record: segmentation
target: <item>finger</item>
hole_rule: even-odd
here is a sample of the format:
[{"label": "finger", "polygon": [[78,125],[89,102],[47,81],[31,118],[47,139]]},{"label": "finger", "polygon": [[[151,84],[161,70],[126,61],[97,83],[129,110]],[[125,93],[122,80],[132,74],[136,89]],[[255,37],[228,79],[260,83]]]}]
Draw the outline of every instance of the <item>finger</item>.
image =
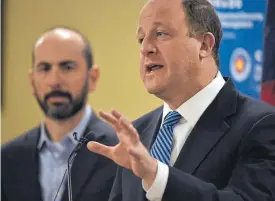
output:
[{"label": "finger", "polygon": [[131,139],[132,143],[137,143],[139,141],[139,137],[138,133],[130,121],[124,117],[121,117],[120,122],[121,126],[121,130],[122,129],[126,130],[123,132],[128,135]]},{"label": "finger", "polygon": [[[114,109],[113,108],[111,112],[112,114],[119,122],[120,123],[124,123],[126,125],[130,125],[132,124],[125,115],[124,115],[118,111]],[[129,126],[125,127],[128,128],[128,127]]]},{"label": "finger", "polygon": [[112,109],[111,112],[118,121],[123,115],[122,113],[114,109]]},{"label": "finger", "polygon": [[112,124],[116,123],[117,121],[117,119],[110,113],[102,111],[99,111],[99,113],[100,117],[101,117],[105,120]]},{"label": "finger", "polygon": [[89,150],[96,153],[104,156],[111,159],[112,161],[112,154],[113,148],[99,143],[94,141],[91,141],[87,143],[87,146],[88,150]]},{"label": "finger", "polygon": [[132,143],[137,143],[138,140],[139,142],[139,136],[136,130],[133,126],[131,122],[128,120],[126,116],[125,116],[120,112],[114,109],[112,109],[111,113],[117,118],[120,124],[122,130],[123,128],[124,130],[123,134],[127,134],[127,136],[131,138],[132,139],[130,139]]},{"label": "finger", "polygon": [[110,124],[111,124],[114,129],[118,132],[120,129],[121,128],[119,124],[120,124],[116,118],[110,113],[105,112],[101,111],[99,111],[99,116],[101,117]]}]

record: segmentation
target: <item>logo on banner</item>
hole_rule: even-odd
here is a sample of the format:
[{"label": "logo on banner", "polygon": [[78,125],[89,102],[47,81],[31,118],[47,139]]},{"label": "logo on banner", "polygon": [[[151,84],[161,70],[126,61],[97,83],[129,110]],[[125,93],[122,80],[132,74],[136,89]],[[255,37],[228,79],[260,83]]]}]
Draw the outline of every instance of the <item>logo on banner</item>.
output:
[{"label": "logo on banner", "polygon": [[230,59],[230,72],[232,76],[232,78],[238,82],[242,82],[246,80],[249,76],[251,71],[251,60],[250,56],[246,50],[242,48],[238,48],[233,51],[233,52]]}]

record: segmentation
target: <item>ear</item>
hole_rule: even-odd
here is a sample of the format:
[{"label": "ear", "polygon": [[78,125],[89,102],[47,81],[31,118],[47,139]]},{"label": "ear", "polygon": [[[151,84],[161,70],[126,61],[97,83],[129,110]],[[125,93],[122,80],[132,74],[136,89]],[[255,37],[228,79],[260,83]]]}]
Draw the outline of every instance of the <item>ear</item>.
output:
[{"label": "ear", "polygon": [[200,57],[203,58],[207,57],[212,54],[212,51],[214,47],[215,43],[215,38],[213,34],[209,32],[208,32],[202,36],[201,41],[200,53]]},{"label": "ear", "polygon": [[35,92],[34,77],[32,69],[30,69],[28,73],[28,76],[30,84],[32,91],[32,93],[34,96]]},{"label": "ear", "polygon": [[89,78],[88,76],[89,91],[92,92],[96,90],[98,81],[100,76],[100,70],[98,66],[97,65],[93,65],[88,71],[88,74]]}]

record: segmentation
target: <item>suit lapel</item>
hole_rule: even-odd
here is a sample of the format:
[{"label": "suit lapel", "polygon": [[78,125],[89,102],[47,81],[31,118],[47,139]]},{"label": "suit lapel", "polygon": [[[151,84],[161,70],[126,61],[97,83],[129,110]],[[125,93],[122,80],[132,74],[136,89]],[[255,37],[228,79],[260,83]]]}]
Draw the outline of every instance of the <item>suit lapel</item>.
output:
[{"label": "suit lapel", "polygon": [[138,130],[141,136],[141,140],[145,147],[146,147],[149,151],[156,137],[160,127],[161,123],[162,115],[163,111],[163,107],[162,106],[153,111],[153,112],[150,117],[150,119],[146,127],[142,130]]},{"label": "suit lapel", "polygon": [[[73,200],[76,200],[80,192],[81,188],[85,188],[84,187],[93,175],[95,172],[94,170],[96,166],[96,164],[98,160],[98,155],[94,153],[89,151],[86,146],[85,144],[79,151],[73,163],[71,176],[72,182],[72,188]],[[98,119],[94,113],[93,114],[90,119],[89,123],[85,131],[84,136],[90,140],[101,142],[104,136],[104,132],[103,134],[99,122],[100,120]],[[68,200],[68,191],[67,186],[66,184],[66,189],[64,192],[63,196],[63,200]],[[86,135],[90,132],[92,132],[92,134]]]},{"label": "suit lapel", "polygon": [[24,192],[24,197],[28,198],[25,200],[42,200],[41,197],[41,192],[40,185],[38,179],[39,162],[38,159],[37,145],[40,133],[39,128],[35,128],[35,129],[25,136],[24,137],[24,141],[21,154],[20,156],[21,160],[20,167],[16,167],[25,171],[18,171],[17,184],[21,188],[19,192]]},{"label": "suit lapel", "polygon": [[237,93],[234,89],[233,83],[229,79],[215,99],[206,110],[199,120],[190,134],[185,144],[182,149],[180,154],[175,163],[175,167],[184,171],[187,173],[193,174],[202,162],[207,156],[211,151],[219,142],[223,138],[230,127],[226,122],[226,118],[236,112]]},{"label": "suit lapel", "polygon": [[[205,118],[203,117],[197,124],[193,130],[190,134],[179,155],[175,163],[175,167],[182,170],[187,173],[193,174],[202,161],[206,158],[208,154],[221,139],[229,128],[225,122],[216,122],[220,125],[216,126],[203,124]],[[210,130],[212,126],[213,130]]]}]

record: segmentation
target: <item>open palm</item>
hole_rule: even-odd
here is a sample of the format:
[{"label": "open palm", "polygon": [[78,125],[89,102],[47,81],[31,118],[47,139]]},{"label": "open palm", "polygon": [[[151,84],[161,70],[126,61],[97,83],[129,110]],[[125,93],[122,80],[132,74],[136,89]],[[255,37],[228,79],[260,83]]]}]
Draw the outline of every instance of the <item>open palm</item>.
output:
[{"label": "open palm", "polygon": [[111,147],[95,142],[89,142],[87,146],[89,150],[105,156],[109,158],[119,165],[126,168],[132,170],[135,175],[141,178],[146,178],[151,175],[152,172],[156,172],[157,163],[155,159],[150,156],[147,150],[141,142],[138,134],[136,130],[133,126],[131,122],[126,119],[122,114],[115,110],[110,113],[100,112],[100,116],[110,124],[111,124],[117,133],[119,139],[119,143],[115,146]]}]

